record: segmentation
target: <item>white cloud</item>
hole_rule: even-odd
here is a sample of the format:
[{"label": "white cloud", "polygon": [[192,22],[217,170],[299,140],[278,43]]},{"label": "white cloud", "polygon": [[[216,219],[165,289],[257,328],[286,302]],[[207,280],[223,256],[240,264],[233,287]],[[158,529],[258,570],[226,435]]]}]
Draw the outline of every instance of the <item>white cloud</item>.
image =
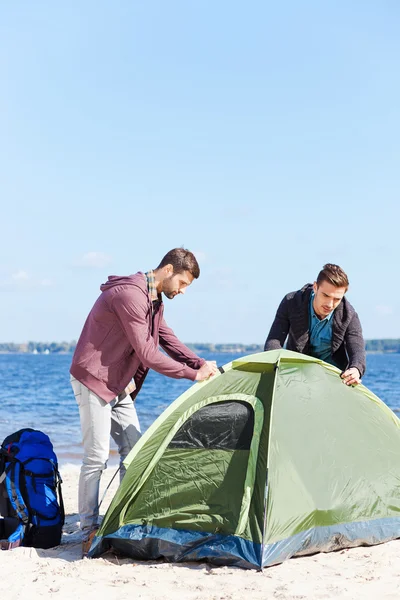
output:
[{"label": "white cloud", "polygon": [[393,309],[391,306],[383,305],[379,305],[375,307],[376,312],[380,315],[383,316],[387,316],[393,314],[394,310]]},{"label": "white cloud", "polygon": [[11,279],[14,281],[26,281],[30,279],[30,277],[28,273],[24,270],[19,270],[11,275]]},{"label": "white cloud", "polygon": [[45,278],[40,281],[40,285],[45,286],[43,287],[48,287],[52,285],[52,281],[49,279]]},{"label": "white cloud", "polygon": [[92,251],[84,254],[78,260],[75,264],[80,267],[87,268],[103,268],[111,263],[111,257],[103,252],[96,252]]},{"label": "white cloud", "polygon": [[33,276],[23,269],[19,269],[6,277],[0,281],[0,289],[7,291],[19,290],[23,289],[25,291],[34,289],[42,286],[47,287],[52,286],[53,282],[48,278],[42,278]]}]

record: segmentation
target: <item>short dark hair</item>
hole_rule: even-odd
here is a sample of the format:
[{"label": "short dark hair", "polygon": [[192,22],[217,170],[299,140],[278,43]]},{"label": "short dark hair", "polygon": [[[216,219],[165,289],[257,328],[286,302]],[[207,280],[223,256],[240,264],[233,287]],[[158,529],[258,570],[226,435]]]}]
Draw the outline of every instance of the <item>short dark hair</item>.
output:
[{"label": "short dark hair", "polygon": [[325,281],[337,287],[344,287],[348,288],[349,284],[348,278],[346,274],[338,265],[327,263],[319,273],[316,282],[318,287],[323,281]]},{"label": "short dark hair", "polygon": [[200,275],[200,269],[197,261],[193,253],[188,250],[181,247],[182,248],[175,248],[169,251],[163,258],[157,268],[157,270],[169,264],[172,265],[174,274],[188,271],[196,280]]}]

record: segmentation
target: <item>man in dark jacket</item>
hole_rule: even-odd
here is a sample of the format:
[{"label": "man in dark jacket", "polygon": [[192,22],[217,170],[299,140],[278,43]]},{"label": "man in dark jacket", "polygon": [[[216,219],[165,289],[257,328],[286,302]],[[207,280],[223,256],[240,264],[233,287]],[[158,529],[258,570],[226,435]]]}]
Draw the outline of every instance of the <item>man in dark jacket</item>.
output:
[{"label": "man in dark jacket", "polygon": [[[215,362],[202,359],[180,342],[163,318],[162,294],[171,299],[180,294],[184,294],[187,288],[201,274],[194,254],[182,248],[177,248],[167,253],[155,270],[124,277],[111,277],[100,288],[102,292],[89,313],[76,347],[71,366],[71,383],[79,408],[83,442],[83,461],[79,483],[79,502],[80,524],[83,534],[83,555],[87,554],[93,537],[98,527],[99,507],[99,487],[102,471],[106,468],[109,452],[110,432],[117,445],[121,462],[121,479],[125,471],[123,461],[140,436],[140,428],[133,401],[139,391],[150,368],[171,378],[184,378],[194,381],[203,381],[217,371]],[[160,345],[166,354],[159,350]]]},{"label": "man in dark jacket", "polygon": [[359,384],[365,372],[366,366],[365,344],[358,315],[345,297],[349,284],[347,276],[339,266],[327,263],[320,272],[314,284],[307,284],[300,290],[287,294],[282,300],[267,338],[264,349],[269,350],[282,348],[287,337],[287,349],[319,358],[343,370],[342,377],[347,385]]}]

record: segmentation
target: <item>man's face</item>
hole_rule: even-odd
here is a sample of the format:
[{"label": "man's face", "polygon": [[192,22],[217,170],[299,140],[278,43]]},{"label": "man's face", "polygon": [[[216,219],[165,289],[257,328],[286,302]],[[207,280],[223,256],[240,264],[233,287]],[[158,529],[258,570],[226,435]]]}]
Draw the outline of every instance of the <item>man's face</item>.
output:
[{"label": "man's face", "polygon": [[190,272],[184,271],[185,272],[169,275],[164,278],[162,284],[162,291],[168,299],[172,299],[179,294],[184,294],[187,288],[192,282],[194,278]]},{"label": "man's face", "polygon": [[337,287],[325,281],[323,281],[318,287],[316,282],[314,282],[313,287],[315,295],[313,302],[313,308],[318,317],[323,319],[329,315],[340,303],[347,290],[346,287]]}]

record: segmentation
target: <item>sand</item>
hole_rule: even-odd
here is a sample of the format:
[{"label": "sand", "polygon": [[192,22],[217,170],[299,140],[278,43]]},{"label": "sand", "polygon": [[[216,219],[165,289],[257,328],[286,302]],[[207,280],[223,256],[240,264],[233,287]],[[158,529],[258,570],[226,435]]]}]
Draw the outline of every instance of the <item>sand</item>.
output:
[{"label": "sand", "polygon": [[[260,572],[228,567],[213,567],[203,564],[192,563],[172,564],[161,562],[142,562],[118,558],[110,554],[98,559],[82,559],[77,506],[77,491],[79,467],[75,465],[68,465],[61,469],[66,513],[65,531],[61,546],[47,550],[21,548],[0,552],[0,597],[8,600],[46,598],[85,600],[115,599],[172,600],[220,600],[313,599],[342,598],[358,600],[362,598],[400,600],[400,540],[372,547],[363,547],[331,553],[298,558]],[[103,502],[102,514],[107,507],[117,487],[116,477]],[[107,484],[116,469],[108,468],[103,478],[103,487]]]}]

